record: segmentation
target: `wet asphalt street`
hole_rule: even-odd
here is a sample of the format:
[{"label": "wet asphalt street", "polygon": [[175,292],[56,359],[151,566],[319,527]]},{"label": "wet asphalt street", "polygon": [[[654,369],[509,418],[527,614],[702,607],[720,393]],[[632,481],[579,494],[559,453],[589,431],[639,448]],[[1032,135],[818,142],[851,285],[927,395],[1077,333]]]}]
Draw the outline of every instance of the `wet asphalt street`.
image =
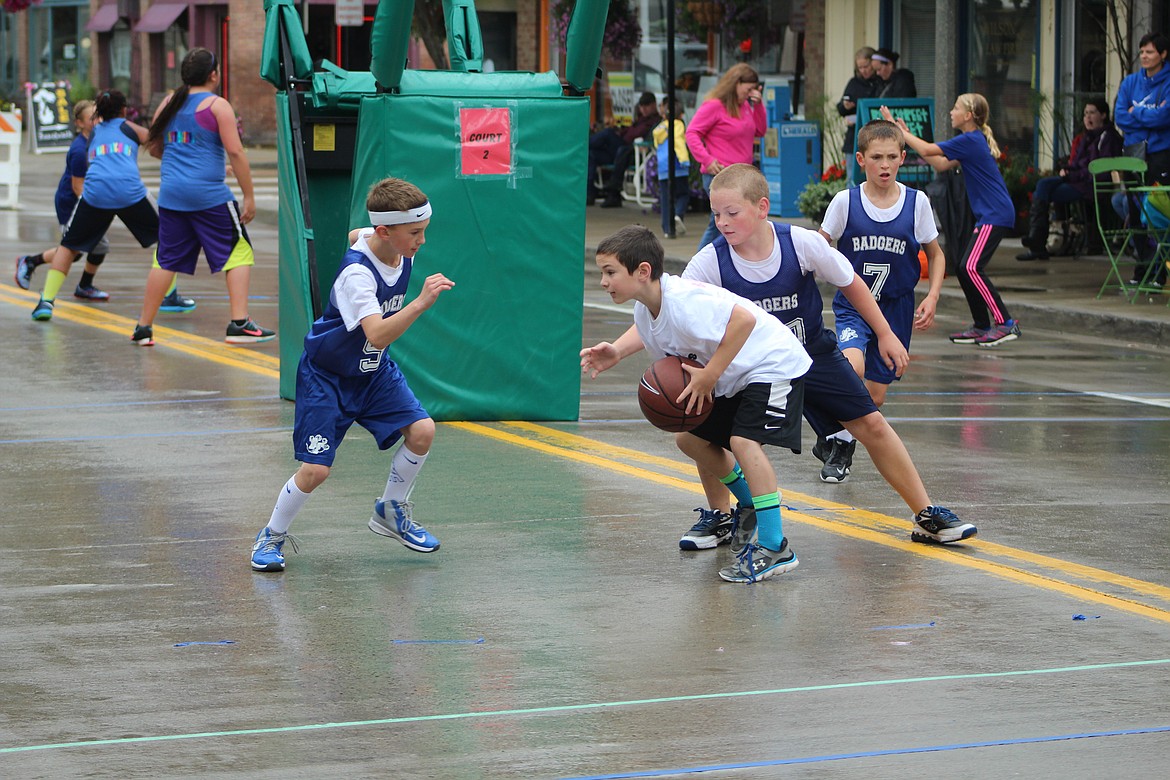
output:
[{"label": "wet asphalt street", "polygon": [[[291,471],[292,404],[277,398],[277,341],[246,350],[222,344],[228,302],[220,279],[201,274],[180,284],[200,305],[189,315],[161,315],[153,350],[129,344],[149,258],[119,226],[98,281],[114,298],[100,307],[63,298],[52,323],[30,321],[35,296],[0,278],[0,485],[0,777],[499,778],[667,777],[774,778],[1161,777],[1170,754],[1170,351],[1047,329],[1036,320],[1020,341],[990,351],[950,345],[944,334],[967,324],[951,313],[913,343],[911,372],[891,392],[885,411],[906,442],[933,497],[981,529],[975,541],[946,548],[910,543],[908,511],[859,448],[852,477],[841,485],[820,483],[812,456],[772,452],[783,492],[785,530],[802,564],[790,574],[748,587],[718,580],[730,551],[681,552],[676,545],[701,502],[698,483],[669,438],[640,419],[635,398],[639,359],[582,386],[581,419],[575,423],[444,423],[414,493],[415,517],[443,541],[435,555],[415,554],[364,527],[390,463],[358,428],[340,450],[334,475],[310,501],[292,529],[302,542],[284,574],[254,574],[247,565],[251,541]],[[22,211],[0,211],[0,258],[56,241],[46,187],[31,186]],[[250,227],[258,253],[251,314],[263,324],[276,323],[275,229],[271,220]],[[630,323],[627,309],[610,304],[585,265],[585,343],[615,337]]]}]

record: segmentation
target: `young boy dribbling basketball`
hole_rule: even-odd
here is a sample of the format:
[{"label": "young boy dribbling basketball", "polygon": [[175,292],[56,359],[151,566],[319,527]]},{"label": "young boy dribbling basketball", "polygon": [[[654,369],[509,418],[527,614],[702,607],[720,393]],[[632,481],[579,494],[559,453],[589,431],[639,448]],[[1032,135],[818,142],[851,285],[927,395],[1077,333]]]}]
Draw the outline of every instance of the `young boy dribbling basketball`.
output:
[{"label": "young boy dribbling basketball", "polygon": [[[908,351],[913,329],[924,330],[932,326],[945,271],[945,260],[937,239],[938,233],[929,199],[895,180],[906,155],[901,130],[886,120],[874,120],[865,125],[857,135],[857,162],[866,175],[865,183],[838,193],[828,207],[819,232],[851,262],[854,270],[866,283],[891,329]],[[878,350],[874,331],[840,289],[832,300],[839,348],[864,382],[878,409],[883,406],[889,385],[901,377],[887,366]],[[826,455],[822,475],[823,481],[841,482],[849,472],[856,442],[846,429],[829,436],[819,449]],[[928,258],[929,290],[916,309],[914,291],[922,272],[917,253],[921,245]]]},{"label": "young boy dribbling basketball", "polygon": [[[865,446],[878,470],[913,512],[911,540],[951,544],[976,535],[976,528],[945,507],[933,505],[904,444],[876,406],[864,384],[839,350],[834,333],[825,329],[817,278],[837,286],[873,331],[886,368],[900,374],[908,363],[908,353],[891,329],[864,283],[846,259],[814,231],[769,221],[768,182],[759,170],[745,163],[725,167],[711,182],[711,207],[720,236],[696,254],[683,272],[683,278],[715,284],[756,302],[795,332],[813,361],[805,379],[804,415],[820,438],[844,427]],[[729,540],[733,525],[728,496],[719,477],[698,463],[699,473],[711,510],[702,510],[700,520],[679,541],[683,549],[708,549]]]},{"label": "young boy dribbling basketball", "polygon": [[291,539],[288,528],[312,492],[328,478],[336,451],[351,424],[357,422],[372,433],[383,451],[391,447],[400,437],[404,441],[393,457],[390,474],[382,498],[375,501],[374,513],[368,525],[371,531],[397,540],[410,549],[425,553],[437,550],[440,542],[412,519],[410,492],[433,443],[435,424],[411,391],[397,365],[383,354],[453,283],[439,272],[427,277],[418,296],[408,304],[404,302],[415,255],[424,242],[432,211],[426,196],[413,184],[389,177],[373,185],[366,200],[372,227],[350,232],[351,245],[342,260],[324,313],[312,324],[298,369],[293,439],[295,455],[302,465],[281,491],[268,524],[257,535],[251,554],[251,567],[258,571],[282,571],[285,567],[283,544]]},{"label": "young boy dribbling basketball", "polygon": [[706,420],[691,432],[676,434],[680,447],[706,470],[724,477],[729,489],[756,508],[750,522],[744,516],[736,533],[737,562],[720,570],[720,578],[733,582],[755,582],[794,569],[799,563],[783,534],[777,480],[763,444],[800,449],[801,377],[812,363],[791,331],[754,304],[719,287],[684,280],[663,273],[663,247],[647,228],[628,225],[598,244],[596,262],[601,270],[601,285],[617,304],[633,300],[635,325],[613,343],[603,342],[580,351],[582,369],[594,377],[645,347],[653,359],[671,355],[689,357],[703,364],[702,368],[685,367],[691,378],[678,401],[687,400],[687,412],[713,402],[713,409]]}]

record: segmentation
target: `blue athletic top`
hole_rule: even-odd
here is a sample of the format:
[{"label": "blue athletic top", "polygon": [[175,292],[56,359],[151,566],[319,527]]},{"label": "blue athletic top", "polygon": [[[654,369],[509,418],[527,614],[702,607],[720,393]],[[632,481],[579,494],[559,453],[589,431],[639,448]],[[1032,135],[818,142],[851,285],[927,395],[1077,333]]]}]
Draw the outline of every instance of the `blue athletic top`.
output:
[{"label": "blue athletic top", "polygon": [[711,243],[717,254],[721,286],[755,303],[773,315],[790,328],[805,347],[817,344],[826,331],[823,319],[823,300],[813,274],[802,271],[791,236],[791,230],[788,224],[772,223],[781,248],[781,260],[777,274],[769,281],[758,283],[745,280],[736,269],[725,237],[720,235]]},{"label": "blue athletic top", "polygon": [[978,226],[987,225],[1006,227],[1015,227],[1015,211],[996,161],[992,156],[986,139],[980,130],[973,130],[937,144],[948,159],[960,161],[966,181],[968,198]]},{"label": "blue athletic top", "polygon": [[[381,359],[386,350],[380,350],[370,345],[361,326],[348,332],[336,303],[336,288],[330,291],[330,301],[324,312],[312,325],[304,341],[305,355],[315,368],[340,376],[355,377],[370,375],[389,362]],[[387,285],[371,260],[363,253],[351,248],[345,254],[338,269],[338,274],[349,265],[357,263],[369,269],[377,283],[376,297],[381,306],[383,319],[403,308],[412,265],[412,258],[402,257],[403,269],[394,286]]]},{"label": "blue athletic top", "polygon": [[[845,227],[837,242],[837,247],[851,262],[856,273],[863,278],[877,300],[889,299],[913,293],[922,273],[918,258],[919,244],[915,236],[915,208],[918,191],[907,187],[902,210],[893,220],[883,222],[872,219],[865,211],[859,186],[850,189],[848,215]],[[839,289],[835,296],[834,305],[848,301]]]},{"label": "blue athletic top", "polygon": [[125,118],[116,118],[103,121],[95,125],[88,146],[88,165],[82,196],[90,206],[105,209],[120,209],[134,204],[147,197],[147,193],[139,173],[137,158],[139,147],[138,137],[131,128],[125,127]]},{"label": "blue athletic top", "polygon": [[65,170],[59,182],[54,201],[59,224],[64,225],[69,221],[78,199],[73,190],[72,181],[73,177],[84,178],[88,169],[87,148],[89,141],[84,135],[79,133],[73,140],[67,152]]},{"label": "blue athletic top", "polygon": [[213,95],[207,91],[188,95],[183,105],[168,125],[163,137],[164,144],[160,170],[160,186],[158,202],[160,207],[178,211],[201,211],[234,201],[234,195],[225,182],[225,152],[214,117],[209,108],[202,112],[195,111],[199,104]]}]

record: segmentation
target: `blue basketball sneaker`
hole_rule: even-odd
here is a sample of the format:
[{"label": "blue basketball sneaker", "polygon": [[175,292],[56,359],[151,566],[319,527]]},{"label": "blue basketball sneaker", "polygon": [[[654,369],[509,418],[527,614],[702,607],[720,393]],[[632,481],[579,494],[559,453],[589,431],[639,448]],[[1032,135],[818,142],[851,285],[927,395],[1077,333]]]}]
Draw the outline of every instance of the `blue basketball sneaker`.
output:
[{"label": "blue basketball sneaker", "polygon": [[160,306],[160,311],[174,313],[182,313],[193,311],[197,305],[194,299],[180,295],[176,287],[163,300]]},{"label": "blue basketball sneaker", "polygon": [[[440,541],[411,519],[413,505],[410,501],[399,502],[391,500],[388,504],[378,498],[375,502],[374,513],[368,525],[369,529],[375,533],[395,539],[408,548],[419,552],[428,553],[435,551],[440,547]],[[388,518],[386,511],[389,506],[392,515]]]},{"label": "blue basketball sneaker", "polygon": [[297,541],[290,533],[274,533],[267,526],[258,533],[252,550],[251,561],[252,569],[258,571],[283,571],[285,567],[285,559],[282,549],[287,540],[293,552],[299,552]]},{"label": "blue basketball sneaker", "polygon": [[54,305],[53,301],[49,301],[42,298],[34,308],[31,315],[32,319],[36,321],[46,321],[52,319]]}]

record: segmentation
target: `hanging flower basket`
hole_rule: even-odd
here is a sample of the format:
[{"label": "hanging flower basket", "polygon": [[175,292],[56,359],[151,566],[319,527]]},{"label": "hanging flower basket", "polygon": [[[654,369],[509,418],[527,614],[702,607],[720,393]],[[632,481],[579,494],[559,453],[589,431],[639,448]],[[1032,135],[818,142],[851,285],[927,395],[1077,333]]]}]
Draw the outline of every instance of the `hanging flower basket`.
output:
[{"label": "hanging flower basket", "polygon": [[[615,59],[630,59],[642,41],[642,33],[637,14],[629,0],[611,0],[607,14],[603,43],[603,54]],[[550,6],[550,26],[555,37],[563,46],[566,36],[576,0],[557,0]]]},{"label": "hanging flower basket", "polygon": [[680,34],[697,41],[706,41],[709,32],[715,32],[725,45],[738,49],[743,48],[744,42],[755,39],[763,49],[779,40],[779,26],[770,22],[766,3],[755,0],[703,0],[680,3],[677,7],[677,28]]},{"label": "hanging flower basket", "polygon": [[10,12],[18,12],[26,9],[35,4],[39,4],[42,0],[3,0],[2,4],[3,10]]}]

